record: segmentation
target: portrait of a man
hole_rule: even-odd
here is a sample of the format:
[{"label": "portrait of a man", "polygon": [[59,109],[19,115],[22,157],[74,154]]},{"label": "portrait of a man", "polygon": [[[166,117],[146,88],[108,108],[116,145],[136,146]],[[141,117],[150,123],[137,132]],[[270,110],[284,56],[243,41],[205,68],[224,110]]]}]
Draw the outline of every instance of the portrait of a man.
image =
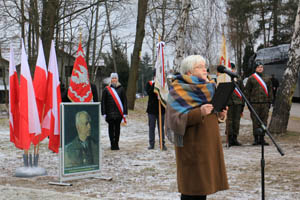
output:
[{"label": "portrait of a man", "polygon": [[[99,147],[98,140],[92,136],[91,131],[92,133],[92,128],[91,117],[87,111],[83,110],[76,112],[74,122],[75,120],[75,125],[76,133],[74,138],[70,142],[65,144],[64,155],[64,164],[65,168],[74,167],[81,167],[91,165],[99,165]],[[69,134],[68,131],[72,131],[65,128],[65,135]],[[72,122],[67,122],[70,123]]]}]

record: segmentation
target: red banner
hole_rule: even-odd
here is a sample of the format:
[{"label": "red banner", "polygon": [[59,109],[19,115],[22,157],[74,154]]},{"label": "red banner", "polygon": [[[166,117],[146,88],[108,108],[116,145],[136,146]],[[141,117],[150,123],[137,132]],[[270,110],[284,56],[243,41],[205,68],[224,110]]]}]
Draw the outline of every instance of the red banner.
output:
[{"label": "red banner", "polygon": [[76,102],[91,102],[93,101],[93,97],[89,80],[89,77],[88,70],[86,62],[84,58],[84,54],[80,41],[77,53],[75,62],[73,68],[72,74],[68,90],[68,96],[71,101]]}]

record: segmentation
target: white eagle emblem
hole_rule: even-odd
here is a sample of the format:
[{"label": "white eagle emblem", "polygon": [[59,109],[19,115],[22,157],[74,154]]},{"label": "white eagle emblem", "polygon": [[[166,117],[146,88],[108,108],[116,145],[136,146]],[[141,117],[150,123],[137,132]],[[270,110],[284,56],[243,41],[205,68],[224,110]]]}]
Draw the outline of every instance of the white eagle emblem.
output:
[{"label": "white eagle emblem", "polygon": [[78,75],[78,77],[76,76],[72,76],[71,78],[74,83],[79,84],[84,83],[84,86],[83,87],[87,86],[89,83],[88,76],[88,72],[86,68],[82,65],[79,64],[80,71],[76,69],[74,73]]}]

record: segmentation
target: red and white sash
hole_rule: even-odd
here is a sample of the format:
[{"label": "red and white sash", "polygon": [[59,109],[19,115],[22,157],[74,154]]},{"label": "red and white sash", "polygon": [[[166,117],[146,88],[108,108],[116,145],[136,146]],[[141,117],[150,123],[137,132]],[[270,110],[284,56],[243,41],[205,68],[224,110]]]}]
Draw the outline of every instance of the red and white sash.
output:
[{"label": "red and white sash", "polygon": [[115,103],[116,103],[118,109],[123,119],[125,124],[127,123],[126,120],[126,119],[123,113],[124,110],[123,107],[121,100],[115,89],[109,86],[107,86],[107,88],[113,98]]},{"label": "red and white sash", "polygon": [[149,85],[152,86],[154,82],[154,80],[150,80],[152,81],[149,81]]},{"label": "red and white sash", "polygon": [[255,72],[252,76],[256,79],[263,89],[266,95],[268,96],[268,90],[266,84],[260,76],[256,73]]},{"label": "red and white sash", "polygon": [[234,92],[242,101],[242,96],[240,92],[239,92],[237,88],[236,89],[235,87]]}]

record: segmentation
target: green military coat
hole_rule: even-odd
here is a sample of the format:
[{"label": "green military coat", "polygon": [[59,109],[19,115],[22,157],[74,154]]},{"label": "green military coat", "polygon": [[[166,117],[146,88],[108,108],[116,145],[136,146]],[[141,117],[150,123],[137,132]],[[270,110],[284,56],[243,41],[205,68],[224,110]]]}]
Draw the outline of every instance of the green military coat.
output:
[{"label": "green military coat", "polygon": [[264,90],[257,80],[251,75],[248,79],[245,88],[245,94],[250,103],[255,104],[267,103],[271,104],[272,102],[273,97],[272,84],[270,77],[268,77],[262,74],[257,73],[263,80],[267,86],[268,94],[267,96]]},{"label": "green military coat", "polygon": [[76,138],[72,140],[73,141],[66,145],[64,155],[64,166],[67,167],[74,167],[90,165],[94,165],[99,163],[99,144],[94,141],[90,136],[88,140],[88,144],[87,148],[84,148],[79,139],[78,136]]}]

